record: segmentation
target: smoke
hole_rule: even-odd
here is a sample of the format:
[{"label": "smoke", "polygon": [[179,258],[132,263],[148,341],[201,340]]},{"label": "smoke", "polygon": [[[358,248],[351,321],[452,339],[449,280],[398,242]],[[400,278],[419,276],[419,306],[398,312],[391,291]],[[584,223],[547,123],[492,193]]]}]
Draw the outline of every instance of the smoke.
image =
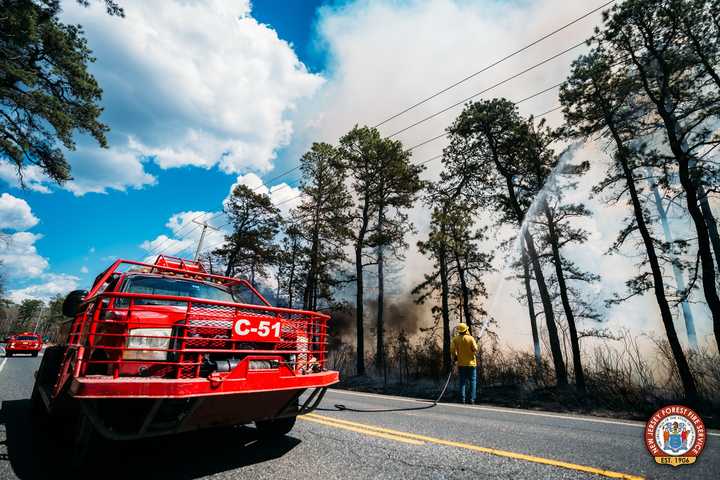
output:
[{"label": "smoke", "polygon": [[[389,338],[398,334],[403,330],[409,338],[419,333],[421,328],[426,328],[432,326],[433,321],[430,314],[430,310],[427,305],[419,305],[415,303],[412,297],[408,296],[401,296],[392,298],[384,303],[384,322],[385,338]],[[374,299],[366,303],[366,318],[370,330],[375,334],[378,305],[377,299]]]},{"label": "smoke", "polygon": [[[385,336],[386,342],[396,337],[402,332],[411,341],[415,341],[424,329],[433,326],[433,320],[430,309],[427,305],[417,305],[409,294],[401,296],[394,296],[386,301],[384,310]],[[354,346],[356,342],[356,309],[353,303],[344,302],[328,312],[331,317],[329,326],[330,350],[342,344],[350,344]],[[376,299],[365,301],[364,318],[364,336],[366,352],[374,351],[376,343],[376,324],[378,304]]]}]

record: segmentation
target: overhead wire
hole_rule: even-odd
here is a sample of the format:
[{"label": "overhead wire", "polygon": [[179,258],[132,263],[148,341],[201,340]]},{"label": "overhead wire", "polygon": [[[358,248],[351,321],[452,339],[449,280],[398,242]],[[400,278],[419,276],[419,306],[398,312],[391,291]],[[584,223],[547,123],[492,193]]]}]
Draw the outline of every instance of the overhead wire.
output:
[{"label": "overhead wire", "polygon": [[606,7],[616,2],[616,0],[611,0],[597,7],[574,19],[568,23],[546,34],[534,41],[503,57],[475,72],[452,84],[419,101],[414,104],[374,125],[374,129],[406,113],[448,91],[506,61],[551,37]]},{"label": "overhead wire", "polygon": [[[434,98],[454,88],[512,58],[577,23],[604,8],[616,2],[616,0],[611,0],[591,10],[520,48],[442,89],[374,125],[374,129],[412,110]],[[525,74],[585,44],[587,40],[574,45],[523,70],[494,84],[489,87],[462,100],[389,135],[388,138],[395,136],[429,120],[476,97]],[[169,237],[149,252],[150,255],[162,253],[166,250],[165,246],[173,240],[182,240],[200,227],[197,223],[192,229],[175,238]],[[300,169],[300,164],[268,179],[264,179],[262,184],[252,190],[255,191],[291,173]],[[407,151],[411,151],[423,145],[447,136],[447,132],[426,140],[407,149]],[[562,82],[514,103],[517,104],[535,97],[560,86]],[[188,226],[207,213],[203,213],[197,216],[187,223]],[[205,221],[210,221],[225,212],[219,212]],[[281,202],[280,204],[299,198],[299,195]],[[561,107],[557,107],[542,114],[549,113]],[[441,155],[432,158],[438,159]]]},{"label": "overhead wire", "polygon": [[[523,70],[503,79],[502,80],[451,105],[429,115],[387,136],[389,138],[393,137],[423,123],[467,102],[502,85],[527,73],[569,52],[586,44],[587,40],[583,41],[574,45]],[[562,84],[562,82],[558,84],[528,98],[528,99],[550,90],[556,88]]]},{"label": "overhead wire", "polygon": [[[529,49],[597,12],[610,5],[618,0],[612,0],[606,2],[533,41],[475,72],[459,80],[410,106],[399,112],[388,117],[384,120],[374,125],[374,129],[410,111],[432,99],[464,83],[480,74],[485,72]],[[301,165],[297,165],[263,182],[266,184],[270,183],[298,170]]]}]

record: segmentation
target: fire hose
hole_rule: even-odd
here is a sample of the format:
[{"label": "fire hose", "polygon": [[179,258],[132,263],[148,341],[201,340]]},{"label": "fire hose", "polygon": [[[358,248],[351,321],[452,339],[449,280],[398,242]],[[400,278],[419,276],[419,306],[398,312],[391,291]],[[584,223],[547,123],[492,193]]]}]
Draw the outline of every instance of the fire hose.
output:
[{"label": "fire hose", "polygon": [[386,412],[409,411],[429,409],[435,407],[440,401],[444,395],[448,387],[453,371],[451,370],[448,375],[443,387],[440,393],[436,399],[427,405],[415,407],[396,408],[384,409],[364,409],[350,408],[343,404],[335,404],[333,409],[322,408],[318,408],[315,410],[326,411],[344,411],[360,413],[375,413]]},{"label": "fire hose", "polygon": [[[385,409],[362,409],[350,408],[343,404],[334,404],[334,408],[331,409],[327,408],[318,408],[315,410],[324,411],[344,411],[360,413],[376,413],[387,412],[408,411],[423,410],[432,408],[438,405],[438,404],[444,395],[449,385],[450,380],[452,377],[453,371],[451,368],[444,385],[440,393],[436,399],[427,405],[416,407],[397,408]],[[482,325],[478,337],[479,339],[486,329],[488,322],[486,318]]]}]

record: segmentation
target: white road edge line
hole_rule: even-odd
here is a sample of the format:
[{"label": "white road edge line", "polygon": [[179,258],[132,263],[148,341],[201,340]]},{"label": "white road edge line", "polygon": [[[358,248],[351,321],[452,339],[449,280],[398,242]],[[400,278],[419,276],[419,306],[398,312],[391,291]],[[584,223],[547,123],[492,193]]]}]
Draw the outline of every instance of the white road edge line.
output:
[{"label": "white road edge line", "polygon": [[[588,417],[539,412],[534,412],[520,409],[477,406],[440,402],[438,405],[455,408],[478,410],[487,411],[510,414],[515,414],[563,419],[596,423],[600,423],[620,425],[644,428],[645,424],[641,422],[622,421]],[[403,402],[428,404],[429,401],[401,397],[388,395],[359,392],[337,389],[330,389],[329,392],[360,396],[385,398]],[[707,434],[711,436],[720,436],[720,432],[707,430]]]},{"label": "white road edge line", "polygon": [[2,362],[1,364],[0,362],[0,371],[1,373],[4,367],[7,362],[7,358],[4,358]]}]

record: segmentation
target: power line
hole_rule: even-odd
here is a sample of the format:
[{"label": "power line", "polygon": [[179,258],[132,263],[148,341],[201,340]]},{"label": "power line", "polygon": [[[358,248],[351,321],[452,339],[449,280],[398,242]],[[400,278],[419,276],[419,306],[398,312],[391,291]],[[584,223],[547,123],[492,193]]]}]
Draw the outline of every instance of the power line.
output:
[{"label": "power line", "polygon": [[[148,255],[158,255],[164,251],[162,248],[169,242],[174,239],[172,237],[168,237],[158,245],[154,247],[149,251],[148,250]],[[180,235],[180,232],[187,227],[193,225],[191,224],[201,217],[208,214],[210,212],[204,212],[191,219],[190,222],[185,223],[181,228],[175,235]],[[188,235],[198,227],[196,226],[183,235]],[[179,241],[180,240],[185,237],[178,237]]]},{"label": "power line", "polygon": [[[513,103],[517,105],[560,87],[565,82],[563,81],[541,90],[530,95]],[[448,131],[441,134],[431,138],[425,140],[406,149],[407,151],[411,151],[424,145],[449,135]],[[550,111],[543,113],[537,116],[542,116],[550,112]],[[556,107],[553,111],[561,107]]]},{"label": "power line", "polygon": [[[441,153],[428,158],[423,161],[416,164],[417,166],[424,165],[440,158],[445,154]],[[277,206],[298,199],[304,194],[302,193],[299,194],[274,205]],[[540,117],[557,110],[563,107],[561,106],[557,106],[540,114],[535,115],[536,117]],[[206,246],[206,250],[215,248],[225,243],[225,241],[223,241],[207,247]],[[226,225],[232,222],[228,222],[223,225],[217,228],[221,228]],[[429,141],[431,141],[440,137],[435,137]],[[446,134],[440,135],[445,136]]]},{"label": "power line", "polygon": [[[587,39],[537,63],[486,88],[464,99],[449,106],[426,117],[389,135],[388,138],[391,138],[431,119],[456,107],[461,105],[474,98],[496,88],[533,70],[581,46],[586,45]],[[563,83],[559,84],[548,89],[556,88]],[[545,92],[544,91],[534,95],[535,96]]]},{"label": "power line", "polygon": [[486,71],[496,66],[553,36],[561,31],[586,18],[600,10],[616,2],[616,0],[611,0],[590,11],[562,26],[545,35],[525,46],[513,52],[483,68],[444,88],[378,123],[373,127],[376,128],[414,109],[419,106]]},{"label": "power line", "polygon": [[[160,244],[148,252],[148,255],[159,255],[168,249],[164,246],[173,240],[182,240],[200,227],[197,225],[183,235],[179,235],[182,229],[190,225],[204,215],[210,214],[206,212],[195,217],[181,227],[181,230],[177,232],[176,237],[169,237]],[[271,188],[267,187],[267,184],[288,173],[299,168],[299,166],[290,170],[267,181],[263,180],[263,183],[251,190],[254,192],[264,187],[271,191]],[[204,220],[206,223],[221,215],[226,214],[223,210]],[[292,187],[286,183],[273,190],[277,191],[284,188]],[[300,178],[290,181],[291,183],[298,180]]]},{"label": "power line", "polygon": [[[616,0],[611,0],[591,10],[519,49],[429,96],[376,124],[373,128],[376,128],[410,111],[436,97],[446,92],[517,55],[551,37],[604,8],[616,2]],[[560,52],[479,92],[416,122],[388,136],[390,138],[410,129],[431,119],[476,97],[525,74],[585,44],[588,40],[586,40]],[[266,180],[252,191],[255,191],[299,169],[300,164]],[[421,146],[446,136],[447,132],[408,148],[407,151],[411,151]],[[542,91],[532,95],[515,103],[517,104],[535,97],[560,86],[562,82]],[[163,247],[174,238],[170,237],[152,250],[150,254],[159,254],[163,252]],[[177,239],[183,239],[199,227],[197,225]],[[278,205],[297,199],[302,195],[299,195],[279,203]],[[557,107],[539,115],[541,116],[561,108]],[[205,214],[200,214],[191,220],[190,224]],[[419,164],[423,164],[440,157],[440,155]],[[220,212],[209,219],[206,222],[211,220],[224,212]]]},{"label": "power line", "polygon": [[[564,30],[595,13],[616,2],[618,0],[611,0],[591,10],[556,29],[542,36],[534,41],[477,71],[452,84],[397,113],[374,125],[374,129],[410,111],[432,99],[485,72],[538,44]],[[299,169],[301,165],[297,165],[263,182],[268,184],[285,176]]]}]

